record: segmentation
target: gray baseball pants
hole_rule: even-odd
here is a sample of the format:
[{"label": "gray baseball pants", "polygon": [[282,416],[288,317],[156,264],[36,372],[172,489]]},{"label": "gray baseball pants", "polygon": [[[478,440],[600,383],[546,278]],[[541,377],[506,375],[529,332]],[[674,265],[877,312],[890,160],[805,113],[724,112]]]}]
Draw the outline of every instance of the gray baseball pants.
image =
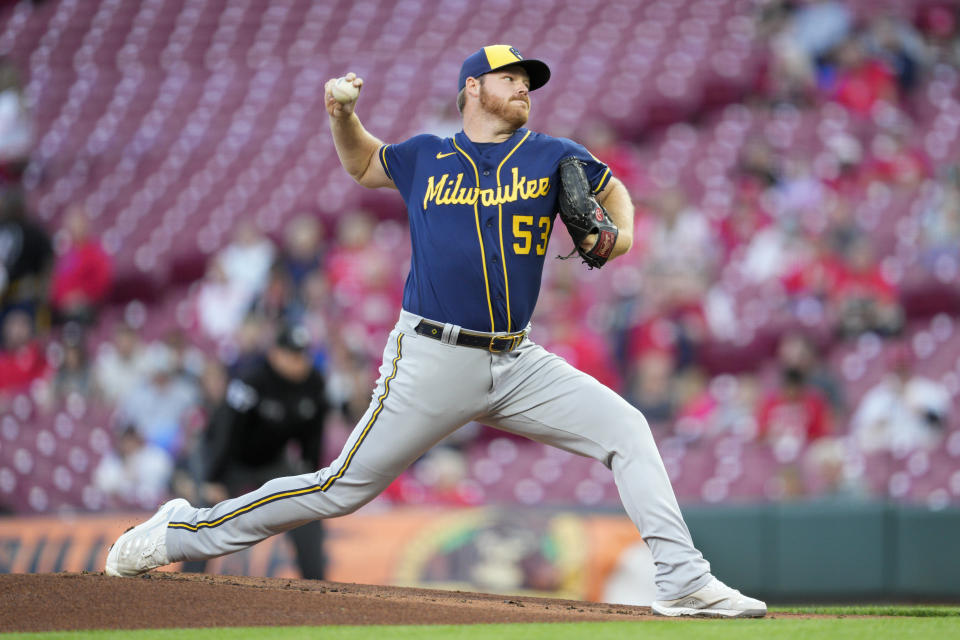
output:
[{"label": "gray baseball pants", "polygon": [[709,565],[694,546],[645,417],[619,395],[528,339],[514,351],[499,353],[454,344],[459,328],[447,324],[441,341],[419,335],[413,330],[422,317],[403,311],[389,338],[370,406],[350,436],[339,456],[327,467],[316,472],[271,480],[255,491],[205,509],[183,508],[175,511],[167,529],[166,544],[170,562],[207,559],[244,549],[266,538],[319,519],[348,515],[374,498],[428,449],[464,424],[476,421],[600,461],[612,470],[625,510],[650,548],[655,562],[658,600],[680,598],[704,586],[711,579]]}]

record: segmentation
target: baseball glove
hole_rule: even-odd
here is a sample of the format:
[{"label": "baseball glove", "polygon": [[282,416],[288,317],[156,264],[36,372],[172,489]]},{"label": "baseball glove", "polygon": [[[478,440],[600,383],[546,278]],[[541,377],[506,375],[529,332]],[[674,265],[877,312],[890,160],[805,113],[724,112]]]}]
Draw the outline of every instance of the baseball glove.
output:
[{"label": "baseball glove", "polygon": [[[561,189],[559,195],[559,214],[573,240],[575,248],[584,262],[592,269],[602,267],[609,258],[619,233],[618,229],[609,216],[607,212],[597,201],[593,195],[581,161],[574,157],[568,157],[561,161],[559,167]],[[597,240],[589,250],[583,249],[581,245],[585,238],[593,233],[597,234]],[[572,253],[564,258],[572,257]]]}]

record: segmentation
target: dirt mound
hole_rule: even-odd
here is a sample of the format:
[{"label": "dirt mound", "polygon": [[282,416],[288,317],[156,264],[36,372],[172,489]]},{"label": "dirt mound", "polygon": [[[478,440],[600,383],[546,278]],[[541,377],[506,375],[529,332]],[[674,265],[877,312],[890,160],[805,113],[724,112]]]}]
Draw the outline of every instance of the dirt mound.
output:
[{"label": "dirt mound", "polygon": [[637,620],[653,617],[648,608],[551,599],[312,581],[155,572],[135,579],[110,578],[99,573],[21,574],[0,575],[0,632],[99,629],[305,625],[440,624]]}]

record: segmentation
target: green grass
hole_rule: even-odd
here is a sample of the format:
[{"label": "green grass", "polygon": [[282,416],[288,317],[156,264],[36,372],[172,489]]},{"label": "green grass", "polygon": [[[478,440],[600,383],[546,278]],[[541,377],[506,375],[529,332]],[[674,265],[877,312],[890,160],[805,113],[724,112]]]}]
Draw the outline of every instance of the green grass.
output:
[{"label": "green grass", "polygon": [[960,607],[955,606],[937,605],[933,606],[927,605],[908,606],[900,605],[852,605],[850,606],[810,606],[776,607],[774,611],[793,613],[800,613],[845,616],[887,616],[910,617],[960,617]]},{"label": "green grass", "polygon": [[[809,640],[812,636],[835,640],[878,640],[884,638],[937,638],[960,637],[960,609],[953,607],[899,607],[865,606],[861,607],[811,607],[779,608],[772,612],[773,617],[760,620],[650,620],[633,622],[547,624],[523,624],[408,626],[227,628],[179,630],[109,631],[89,631],[22,634],[0,634],[1,640],[26,639],[51,640],[175,640],[188,633],[192,640],[300,640],[311,639],[334,640],[507,640],[515,638],[526,640],[620,640],[635,638],[646,640],[741,640],[752,638],[779,640]],[[775,617],[781,611],[843,615],[890,615],[898,618],[838,618],[792,619]]]}]

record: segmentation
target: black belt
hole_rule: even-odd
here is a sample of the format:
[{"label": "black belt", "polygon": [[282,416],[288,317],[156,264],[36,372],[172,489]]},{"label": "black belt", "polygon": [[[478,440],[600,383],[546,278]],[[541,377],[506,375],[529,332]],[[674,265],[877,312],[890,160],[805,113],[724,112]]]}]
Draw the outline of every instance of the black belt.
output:
[{"label": "black belt", "polygon": [[[499,335],[475,332],[461,329],[456,340],[457,345],[483,349],[493,352],[507,352],[516,349],[523,341],[526,335],[526,331],[505,335]],[[444,325],[426,320],[421,320],[415,328],[417,334],[438,340],[442,339]]]}]

